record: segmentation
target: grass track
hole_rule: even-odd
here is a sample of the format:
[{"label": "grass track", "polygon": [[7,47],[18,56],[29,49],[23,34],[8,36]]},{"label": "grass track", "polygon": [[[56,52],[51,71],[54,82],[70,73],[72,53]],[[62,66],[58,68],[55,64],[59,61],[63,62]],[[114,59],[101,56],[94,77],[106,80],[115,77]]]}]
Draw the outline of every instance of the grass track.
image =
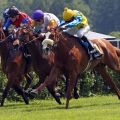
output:
[{"label": "grass track", "polygon": [[[97,97],[81,98],[80,98],[77,100],[72,99],[70,102],[70,109],[67,109],[69,110],[64,109],[65,104],[61,105],[59,105],[53,100],[38,100],[30,101],[30,105],[26,105],[22,102],[16,102],[18,103],[13,102],[10,102],[6,101],[4,107],[0,107],[0,120],[120,120],[120,102],[117,98],[116,96],[95,96]],[[65,101],[66,100],[62,99],[62,102],[65,103]]]}]

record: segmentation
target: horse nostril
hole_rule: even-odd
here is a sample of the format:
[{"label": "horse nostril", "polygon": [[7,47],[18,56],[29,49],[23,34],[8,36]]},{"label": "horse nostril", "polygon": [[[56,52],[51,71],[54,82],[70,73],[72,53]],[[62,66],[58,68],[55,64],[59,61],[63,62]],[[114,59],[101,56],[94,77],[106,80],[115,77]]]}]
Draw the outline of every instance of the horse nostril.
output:
[{"label": "horse nostril", "polygon": [[49,51],[49,48],[47,46],[46,51]]}]

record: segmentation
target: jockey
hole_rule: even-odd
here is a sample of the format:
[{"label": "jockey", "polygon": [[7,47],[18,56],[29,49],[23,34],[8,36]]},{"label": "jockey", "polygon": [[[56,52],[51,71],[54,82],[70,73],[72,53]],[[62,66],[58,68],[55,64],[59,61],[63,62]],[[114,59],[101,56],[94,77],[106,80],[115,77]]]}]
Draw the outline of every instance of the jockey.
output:
[{"label": "jockey", "polygon": [[[11,6],[13,7],[8,8],[4,11],[3,16],[5,18],[5,22],[3,28],[3,29],[6,35],[7,34],[8,36],[9,32],[8,34],[8,28],[12,25],[13,25],[17,28],[20,27],[21,24],[25,24],[29,25],[32,24],[33,21],[32,18],[30,18],[26,13],[19,11],[15,6]],[[20,41],[19,40],[15,38],[15,36],[11,34],[10,36],[9,34],[9,38],[12,40],[16,40],[13,42],[13,44],[16,50],[17,48],[18,50],[19,43]],[[27,51],[28,51],[26,47],[24,47],[25,51],[24,49],[24,53],[26,57],[29,56]]]},{"label": "jockey", "polygon": [[3,12],[3,16],[5,19],[5,23],[4,21],[3,29],[5,32],[6,33],[7,32],[9,27],[12,25],[13,25],[17,28],[20,27],[21,24],[31,24],[33,20],[25,13],[20,11],[14,6],[10,7],[12,8],[8,8]]},{"label": "jockey", "polygon": [[33,24],[33,26],[41,25],[39,26],[41,27],[40,32],[46,33],[44,32],[46,32],[53,28],[54,28],[60,25],[60,21],[59,20],[55,15],[51,13],[47,13],[40,10],[35,10],[33,13],[32,17],[34,21]]},{"label": "jockey", "polygon": [[63,19],[60,25],[60,27],[66,29],[64,30],[63,31],[68,33],[72,35],[77,34],[77,36],[85,42],[86,42],[88,47],[87,48],[89,51],[90,55],[90,59],[93,59],[93,57],[95,58],[99,58],[101,55],[101,53],[93,47],[91,43],[84,35],[90,30],[90,26],[89,26],[87,18],[84,16],[82,12],[76,10],[72,10],[67,8],[64,8],[63,17]]}]

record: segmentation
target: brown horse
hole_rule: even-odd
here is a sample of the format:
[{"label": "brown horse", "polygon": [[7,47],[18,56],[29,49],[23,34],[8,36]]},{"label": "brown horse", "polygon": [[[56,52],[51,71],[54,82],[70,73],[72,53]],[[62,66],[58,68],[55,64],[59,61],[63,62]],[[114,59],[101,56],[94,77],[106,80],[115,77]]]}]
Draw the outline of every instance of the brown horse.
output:
[{"label": "brown horse", "polygon": [[[37,85],[34,86],[34,88],[38,87],[41,83],[43,83],[45,79],[50,73],[53,63],[53,57],[54,56],[50,57],[50,61],[43,58],[42,55],[42,41],[44,40],[45,36],[43,35],[38,35],[40,36],[36,38],[33,32],[34,31],[28,28],[24,27],[22,28],[21,26],[21,28],[18,32],[18,38],[20,38],[24,40],[24,42],[27,42],[24,44],[27,44],[28,49],[31,55],[32,63],[34,70],[39,77],[39,83],[38,81]],[[56,81],[53,82],[51,86],[47,86],[47,88],[48,90],[58,103],[61,104],[61,102],[59,98],[59,94],[54,92],[56,91],[54,90],[56,83]],[[77,87],[74,87],[74,97],[77,99],[79,96],[77,92]],[[67,75],[66,76],[65,74],[66,78],[67,79]],[[67,84],[67,82],[66,80],[66,84]]]},{"label": "brown horse", "polygon": [[[53,66],[49,76],[48,77],[44,82],[44,83],[39,86],[36,90],[36,91],[40,91],[44,89],[46,86],[51,85],[52,82],[55,81],[57,76],[59,76],[60,73],[64,71],[67,71],[69,78],[69,82],[67,90],[66,98],[67,98],[66,104],[66,108],[68,108],[69,104],[69,100],[71,99],[72,95],[72,91],[74,87],[76,80],[76,79],[78,76],[79,75],[88,69],[92,69],[94,68],[104,79],[115,92],[117,95],[119,99],[120,97],[120,92],[116,85],[109,74],[108,73],[106,69],[106,66],[119,73],[120,73],[120,69],[119,58],[118,58],[120,55],[120,49],[119,49],[115,47],[108,41],[104,39],[98,39],[92,40],[94,44],[96,44],[103,53],[104,55],[100,58],[102,59],[98,59],[91,61],[89,60],[89,56],[85,49],[84,50],[83,46],[78,43],[77,38],[66,33],[63,33],[61,30],[57,29],[50,34],[48,38],[51,38],[49,39],[45,39],[42,43],[44,52],[47,56],[53,52],[55,55],[54,60],[54,66]],[[30,92],[35,92],[35,90],[34,90]]]},{"label": "brown horse", "polygon": [[22,52],[20,50],[18,51],[13,51],[15,50],[11,47],[13,46],[11,41],[10,41],[8,37],[6,37],[2,28],[2,22],[0,22],[0,47],[1,63],[2,69],[5,74],[6,74],[7,78],[8,79],[7,84],[3,92],[1,100],[1,106],[3,106],[5,98],[6,98],[8,93],[10,89],[10,88],[14,88],[14,89],[18,94],[22,96],[26,104],[30,103],[29,102],[29,100],[25,94],[24,91],[20,85],[20,82],[23,80],[24,76],[26,77],[27,81],[27,83],[25,87],[27,89],[28,86],[29,88],[29,83],[30,85],[32,79],[31,78],[28,73],[28,70],[26,70],[26,61],[24,57]]}]

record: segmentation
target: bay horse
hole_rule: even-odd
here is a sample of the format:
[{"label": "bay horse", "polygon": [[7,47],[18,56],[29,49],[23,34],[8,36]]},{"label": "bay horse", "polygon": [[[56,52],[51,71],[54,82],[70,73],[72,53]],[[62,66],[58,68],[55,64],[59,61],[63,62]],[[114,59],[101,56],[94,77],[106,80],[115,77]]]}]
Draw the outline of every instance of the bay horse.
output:
[{"label": "bay horse", "polygon": [[[33,32],[33,29],[29,29],[31,28],[24,26],[26,27],[21,28],[18,32],[18,38],[22,39],[27,46],[30,54],[31,54],[32,64],[35,72],[39,77],[39,82],[32,88],[34,89],[40,85],[40,84],[44,82],[46,78],[50,73],[51,69],[53,65],[53,56],[51,57],[50,55],[49,59],[51,60],[48,60],[42,57],[42,42],[45,38],[45,36],[41,34],[36,38]],[[59,93],[56,93],[54,89],[55,89],[56,83],[56,81],[53,81],[52,85],[48,86],[47,87],[48,90],[55,99],[57,102],[57,103],[61,104],[60,97],[59,98]],[[77,92],[77,88],[75,85],[74,90],[74,97],[76,100],[79,96]],[[66,87],[67,85],[67,81],[66,82]],[[66,78],[67,79],[67,75]],[[76,83],[77,85],[77,82]]]},{"label": "bay horse", "polygon": [[99,73],[111,88],[113,90],[114,90],[120,100],[120,92],[117,86],[114,82],[112,78],[107,71],[106,66],[115,71],[119,73],[120,73],[120,62],[119,64],[120,49],[119,49],[115,47],[108,41],[104,39],[96,39],[92,40],[93,43],[97,45],[104,55],[99,59],[96,59],[92,61],[89,60],[89,56],[88,54],[82,45],[78,42],[76,37],[72,36],[67,33],[63,32],[58,28],[56,28],[50,33],[49,37],[42,42],[43,46],[44,56],[46,55],[47,56],[53,52],[55,54],[54,57],[54,64],[51,70],[50,74],[43,84],[42,84],[37,88],[31,91],[31,93],[36,91],[40,92],[39,91],[43,90],[46,86],[51,85],[52,82],[56,80],[56,78],[61,72],[62,71],[67,71],[69,77],[69,81],[66,96],[67,100],[66,101],[66,108],[70,107],[69,106],[69,102],[72,97],[72,93],[76,80],[76,79],[80,74],[89,69],[93,69]]},{"label": "bay horse", "polygon": [[26,90],[29,86],[32,80],[31,76],[28,73],[29,70],[27,69],[26,71],[26,61],[24,57],[22,52],[19,50],[20,51],[15,51],[15,54],[13,48],[10,48],[13,46],[11,40],[9,40],[9,38],[5,36],[4,32],[2,28],[2,22],[0,22],[0,50],[1,62],[2,70],[6,76],[8,80],[5,88],[2,95],[1,102],[1,106],[5,105],[4,104],[5,98],[6,98],[8,93],[11,87],[12,88],[18,93],[18,94],[22,96],[23,99],[26,104],[29,104],[29,100],[27,96],[26,96],[24,91],[22,87],[21,88],[20,83],[24,78],[25,76],[27,81],[27,82],[25,86],[25,88]]}]

